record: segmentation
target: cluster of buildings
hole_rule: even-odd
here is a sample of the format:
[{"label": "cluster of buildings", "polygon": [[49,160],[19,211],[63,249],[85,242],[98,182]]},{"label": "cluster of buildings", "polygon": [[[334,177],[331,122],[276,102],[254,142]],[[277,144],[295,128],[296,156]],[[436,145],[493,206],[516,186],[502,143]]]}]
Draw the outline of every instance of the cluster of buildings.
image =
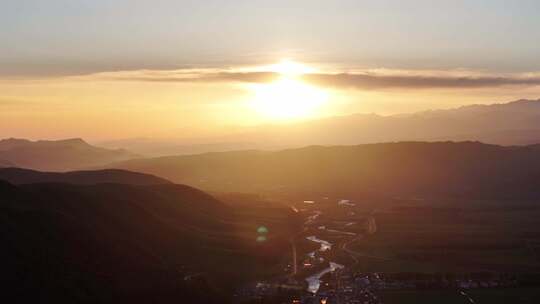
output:
[{"label": "cluster of buildings", "polygon": [[321,285],[317,293],[313,294],[306,294],[302,297],[301,302],[303,304],[331,304],[335,303],[348,304],[381,304],[381,302],[377,295],[373,293],[369,286],[361,286],[355,282],[355,278],[350,272],[345,269],[341,269],[335,272],[330,273],[321,278]]},{"label": "cluster of buildings", "polygon": [[345,269],[321,278],[321,287],[317,293],[312,295],[305,294],[299,303],[306,304],[318,304],[322,303],[329,304],[335,303],[356,304],[382,304],[381,300],[377,295],[378,291],[387,290],[413,290],[444,289],[461,290],[481,288],[506,288],[519,286],[516,278],[511,275],[494,273],[449,274],[401,273],[353,273]]},{"label": "cluster of buildings", "polygon": [[487,288],[514,287],[518,285],[518,280],[514,277],[506,274],[490,273],[454,274],[444,274],[436,273],[432,274],[420,273],[372,273],[370,274],[360,274],[354,277],[355,282],[358,286],[363,288],[368,287],[377,290],[392,290],[415,289],[464,289]]},{"label": "cluster of buildings", "polygon": [[301,295],[305,293],[305,285],[300,284],[296,281],[289,279],[282,279],[284,280],[266,281],[260,281],[249,284],[242,287],[237,290],[234,296],[238,301],[238,303],[290,303],[296,301],[300,302]]}]

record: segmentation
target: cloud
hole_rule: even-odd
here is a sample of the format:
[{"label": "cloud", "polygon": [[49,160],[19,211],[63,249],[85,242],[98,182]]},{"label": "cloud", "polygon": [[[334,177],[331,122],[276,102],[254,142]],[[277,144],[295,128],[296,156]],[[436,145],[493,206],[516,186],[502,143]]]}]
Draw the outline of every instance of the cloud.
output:
[{"label": "cloud", "polygon": [[184,74],[172,75],[164,77],[162,76],[157,77],[147,76],[149,75],[143,76],[127,77],[123,80],[160,82],[236,82],[259,83],[263,83],[270,82],[280,76],[272,72],[219,72],[217,73]]},{"label": "cloud", "polygon": [[139,81],[158,82],[268,82],[273,80],[278,76],[276,73],[265,71],[244,71],[224,69],[209,69],[191,69],[169,70],[142,70],[124,71],[104,72],[72,77],[78,79],[101,80]]},{"label": "cloud", "polygon": [[506,76],[457,76],[435,75],[420,75],[416,74],[408,75],[381,75],[368,73],[360,74],[341,73],[339,74],[313,74],[305,75],[304,78],[307,82],[322,86],[341,88],[368,89],[383,89],[390,88],[413,89],[446,88],[477,88],[494,87],[510,85],[520,85],[531,86],[540,85],[540,77]]},{"label": "cloud", "polygon": [[5,107],[11,107],[26,106],[39,104],[37,102],[33,101],[17,99],[5,99],[0,97],[0,108]]},{"label": "cloud", "polygon": [[[540,85],[540,73],[514,74],[494,74],[478,73],[470,71],[417,71],[387,70],[383,69],[345,73],[312,73],[303,75],[302,80],[317,86],[342,89],[378,90],[383,89],[421,89],[444,88],[454,89],[467,88],[484,88],[506,86],[535,86]],[[221,82],[244,83],[263,83],[270,82],[280,77],[279,73],[266,71],[253,71],[217,69],[186,69],[184,70],[167,70],[163,71],[149,70],[118,72],[108,72],[89,75],[93,79],[127,81],[162,82],[180,82],[203,83]]]}]

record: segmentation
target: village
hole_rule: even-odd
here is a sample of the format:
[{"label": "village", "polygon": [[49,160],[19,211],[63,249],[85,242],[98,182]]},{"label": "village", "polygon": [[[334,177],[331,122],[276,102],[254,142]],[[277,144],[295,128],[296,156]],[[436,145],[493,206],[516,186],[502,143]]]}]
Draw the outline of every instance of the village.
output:
[{"label": "village", "polygon": [[[445,290],[458,294],[470,303],[475,303],[466,291],[473,289],[510,288],[519,287],[519,280],[511,274],[489,272],[467,273],[417,273],[405,272],[399,273],[363,272],[354,267],[360,254],[348,248],[350,243],[361,241],[363,237],[377,232],[377,224],[373,211],[360,220],[354,211],[355,203],[351,200],[339,200],[336,205],[340,209],[338,213],[344,217],[333,224],[324,219],[324,212],[318,209],[315,201],[304,201],[302,207],[295,206],[294,209],[305,214],[303,238],[318,245],[317,249],[295,258],[284,270],[288,275],[269,281],[258,281],[237,291],[237,298],[246,303],[263,303],[340,304],[382,304],[383,302],[379,294],[386,291]],[[344,254],[349,255],[349,260],[340,264],[332,259],[339,257],[341,262]],[[325,240],[330,235],[335,243]]]}]

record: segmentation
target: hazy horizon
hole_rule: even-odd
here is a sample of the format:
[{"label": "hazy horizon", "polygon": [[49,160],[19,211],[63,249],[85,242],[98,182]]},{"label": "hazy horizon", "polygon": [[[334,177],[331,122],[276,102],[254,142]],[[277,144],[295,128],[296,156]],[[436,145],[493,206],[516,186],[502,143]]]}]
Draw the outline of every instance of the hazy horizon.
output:
[{"label": "hazy horizon", "polygon": [[376,113],[386,115],[451,108],[472,104],[486,104],[540,98],[540,66],[535,58],[540,48],[534,37],[540,35],[540,25],[535,13],[540,7],[536,1],[520,1],[518,5],[508,5],[503,1],[463,1],[448,3],[428,1],[413,1],[405,5],[397,1],[372,2],[368,1],[262,1],[206,2],[188,1],[128,2],[88,1],[21,1],[5,3],[0,13],[1,38],[5,41],[0,48],[0,137],[43,138],[52,139],[82,137],[93,142],[141,137],[164,138],[215,137],[227,130],[270,124],[295,122],[358,113]]}]

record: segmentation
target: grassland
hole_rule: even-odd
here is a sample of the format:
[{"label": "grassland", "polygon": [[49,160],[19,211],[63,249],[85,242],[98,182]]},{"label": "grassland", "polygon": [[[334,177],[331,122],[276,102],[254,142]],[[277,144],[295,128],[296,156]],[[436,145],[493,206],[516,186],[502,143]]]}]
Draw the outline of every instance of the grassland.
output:
[{"label": "grassland", "polygon": [[378,229],[376,234],[367,237],[351,245],[350,248],[363,254],[358,267],[364,271],[407,272],[468,272],[477,271],[518,272],[532,272],[540,270],[539,250],[540,246],[540,210],[536,202],[524,201],[416,201],[404,201],[392,207],[381,210],[375,213]]},{"label": "grassland", "polygon": [[[380,291],[376,293],[381,299],[384,304],[430,304],[434,303],[441,304],[452,304],[469,303],[468,299],[461,295],[456,290],[409,290],[405,291]],[[504,289],[480,289],[467,291],[467,294],[477,303],[502,304],[512,303],[521,304],[534,304],[540,302],[540,289],[536,288],[508,288]]]}]

